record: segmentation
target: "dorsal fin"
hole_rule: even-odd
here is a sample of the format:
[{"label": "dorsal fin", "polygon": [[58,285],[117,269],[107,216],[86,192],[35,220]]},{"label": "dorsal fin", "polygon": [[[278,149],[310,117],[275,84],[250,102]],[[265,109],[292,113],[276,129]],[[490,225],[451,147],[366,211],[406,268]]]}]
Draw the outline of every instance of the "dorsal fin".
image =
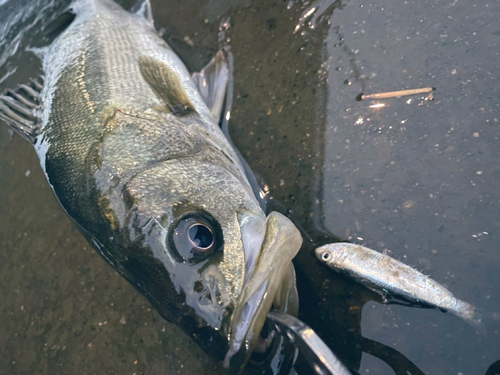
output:
[{"label": "dorsal fin", "polygon": [[179,77],[176,72],[164,63],[151,57],[144,56],[139,58],[140,71],[143,77],[160,98],[164,101],[166,105],[175,116],[180,117],[196,112],[193,105],[183,88]]},{"label": "dorsal fin", "polygon": [[22,84],[18,86],[16,90],[7,90],[4,94],[0,95],[0,120],[4,121],[13,129],[26,139],[33,143],[37,134],[37,129],[38,119],[35,114],[36,110],[39,105],[39,98],[43,83],[43,76],[36,79],[32,79],[29,84]]}]

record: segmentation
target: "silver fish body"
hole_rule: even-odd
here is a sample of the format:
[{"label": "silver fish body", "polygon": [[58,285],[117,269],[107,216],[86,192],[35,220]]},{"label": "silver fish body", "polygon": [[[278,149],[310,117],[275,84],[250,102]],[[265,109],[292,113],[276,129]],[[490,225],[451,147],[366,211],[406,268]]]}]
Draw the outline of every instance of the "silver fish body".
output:
[{"label": "silver fish body", "polygon": [[[61,205],[100,254],[152,302],[162,316],[183,328],[203,349],[239,369],[247,362],[275,296],[290,296],[293,310],[297,309],[295,279],[291,260],[300,248],[302,240],[299,232],[287,218],[275,212],[266,217],[254,195],[237,155],[223,135],[185,66],[145,18],[127,12],[111,0],[79,0],[72,5],[74,20],[51,45],[41,51],[44,79],[40,94],[35,94],[37,106],[32,112],[33,124],[29,124],[32,104],[19,94],[0,97],[0,117],[33,143],[44,171]],[[289,306],[288,302],[279,297],[282,306]]]},{"label": "silver fish body", "polygon": [[334,270],[347,275],[369,288],[378,293],[393,296],[415,304],[434,307],[451,312],[475,325],[480,322],[474,307],[468,303],[458,299],[444,287],[429,277],[411,267],[388,256],[363,246],[347,243],[335,243],[322,246],[315,250],[316,255],[320,261],[324,263]]}]

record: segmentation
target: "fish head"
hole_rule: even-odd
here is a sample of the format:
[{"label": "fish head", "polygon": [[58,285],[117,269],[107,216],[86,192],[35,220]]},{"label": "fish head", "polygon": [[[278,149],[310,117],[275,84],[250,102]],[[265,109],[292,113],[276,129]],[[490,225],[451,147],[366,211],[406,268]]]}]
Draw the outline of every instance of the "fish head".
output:
[{"label": "fish head", "polygon": [[185,157],[159,162],[136,174],[107,200],[115,214],[114,225],[116,234],[111,245],[115,267],[152,302],[162,316],[183,328],[204,350],[232,367],[242,368],[247,361],[256,343],[276,294],[295,290],[295,279],[289,277],[291,262],[302,244],[301,235],[289,219],[275,212],[266,217],[247,182],[234,169],[216,162],[206,153],[198,157]]},{"label": "fish head", "polygon": [[349,243],[338,242],[336,243],[326,244],[315,249],[315,254],[318,259],[323,263],[336,266],[334,267],[341,267],[343,263],[342,260],[346,252],[348,253],[352,252],[353,245]]}]

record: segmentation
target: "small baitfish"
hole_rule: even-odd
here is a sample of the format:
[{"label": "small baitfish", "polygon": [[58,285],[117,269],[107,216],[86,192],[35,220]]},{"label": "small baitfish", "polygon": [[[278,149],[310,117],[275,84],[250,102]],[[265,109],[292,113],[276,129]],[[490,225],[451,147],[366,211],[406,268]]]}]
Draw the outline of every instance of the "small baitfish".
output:
[{"label": "small baitfish", "polygon": [[417,305],[432,307],[451,312],[467,321],[477,328],[481,321],[474,307],[468,303],[458,299],[449,291],[434,280],[411,267],[400,262],[386,255],[359,245],[347,243],[335,243],[322,246],[315,250],[316,255],[320,261],[326,264],[334,270],[347,275],[379,294],[392,296]]},{"label": "small baitfish", "polygon": [[[126,11],[111,0],[79,0],[74,2],[65,14],[60,33],[50,45],[37,51],[43,65],[43,74],[31,83],[6,92],[0,98],[0,118],[34,146],[48,181],[61,205],[83,234],[104,259],[150,300],[163,317],[179,326],[205,350],[237,371],[242,369],[255,347],[271,306],[293,314],[297,314],[298,300],[292,259],[301,247],[302,238],[295,226],[283,215],[273,212],[266,217],[251,187],[242,163],[218,125],[227,83],[227,64],[222,55],[218,53],[207,68],[193,76],[170,47],[157,33],[150,18]],[[293,361],[294,351],[287,350],[288,359],[281,358],[284,351],[275,347],[276,358],[280,363]]]}]

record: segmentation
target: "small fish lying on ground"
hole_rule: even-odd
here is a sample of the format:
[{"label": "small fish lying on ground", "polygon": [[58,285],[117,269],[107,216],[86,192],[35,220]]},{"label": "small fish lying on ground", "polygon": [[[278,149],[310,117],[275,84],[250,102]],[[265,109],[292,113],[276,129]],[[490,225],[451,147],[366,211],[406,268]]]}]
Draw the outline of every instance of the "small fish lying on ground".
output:
[{"label": "small fish lying on ground", "polygon": [[[276,212],[265,215],[249,183],[249,174],[218,125],[228,78],[228,67],[223,55],[218,54],[206,68],[192,77],[180,59],[155,30],[151,18],[127,12],[111,0],[79,0],[74,2],[62,18],[60,33],[52,44],[37,51],[43,66],[43,74],[31,83],[0,95],[0,118],[34,146],[46,176],[61,205],[99,254],[150,300],[163,317],[178,325],[205,350],[237,371],[241,371],[260,339],[259,335],[271,306],[293,314],[297,313],[298,303],[294,269],[291,261],[303,243],[300,233],[288,218]],[[295,349],[285,357],[275,344],[275,358],[278,363],[293,362]]]},{"label": "small fish lying on ground", "polygon": [[480,329],[481,319],[478,315],[476,309],[468,303],[458,299],[449,291],[431,278],[408,266],[386,255],[359,245],[347,243],[335,243],[322,246],[315,250],[316,255],[320,261],[326,264],[334,270],[347,275],[374,291],[385,296],[395,297],[407,302],[425,307],[435,307],[445,311],[449,311],[464,319],[476,328]]}]

